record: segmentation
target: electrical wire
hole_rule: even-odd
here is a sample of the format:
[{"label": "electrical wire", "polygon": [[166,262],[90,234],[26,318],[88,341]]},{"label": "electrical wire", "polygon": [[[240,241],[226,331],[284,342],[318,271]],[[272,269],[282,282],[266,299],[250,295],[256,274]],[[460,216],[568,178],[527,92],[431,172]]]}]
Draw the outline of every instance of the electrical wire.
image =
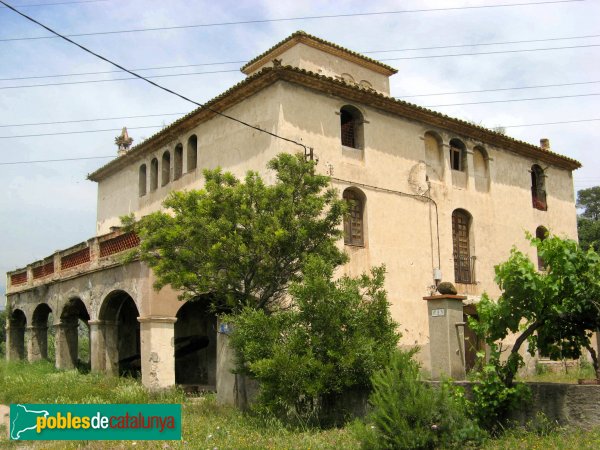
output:
[{"label": "electrical wire", "polygon": [[0,0],[0,2],[18,14],[68,42],[78,47],[88,53],[138,78],[143,80],[152,85],[162,90],[178,97],[186,101],[194,104],[219,116],[223,117],[247,127],[266,134],[281,140],[294,144],[303,148],[305,153],[312,151],[306,145],[291,139],[284,137],[250,124],[241,120],[204,105],[189,98],[170,89],[156,83],[120,65],[74,41],[68,38],[29,16],[19,11],[4,1]]},{"label": "electrical wire", "polygon": [[513,102],[532,101],[554,99],[572,98],[581,97],[596,96],[600,95],[600,93],[589,93],[587,94],[582,94],[566,95],[558,96],[540,97],[517,99],[513,99],[497,100],[485,101],[469,102],[446,104],[430,105],[426,105],[423,107],[428,108],[456,106],[473,105],[482,104],[505,103]]},{"label": "electrical wire", "polygon": [[425,59],[442,58],[462,56],[473,56],[484,55],[503,54],[516,53],[560,50],[582,48],[600,47],[600,44],[589,44],[587,45],[570,46],[560,47],[551,47],[531,49],[521,49],[497,51],[481,52],[466,53],[454,54],[432,55],[401,57],[379,59],[379,61],[386,61],[409,60]]},{"label": "electrical wire", "polygon": [[[81,1],[68,1],[52,3],[27,4],[19,4],[14,7],[21,8],[40,7],[49,6],[68,5],[77,4],[94,3],[110,1],[111,0],[85,0]],[[6,8],[6,6],[0,6],[0,8]]]},{"label": "electrical wire", "polygon": [[[586,0],[550,0],[548,1],[513,3],[505,4],[469,6],[405,10],[357,13],[338,14],[267,19],[260,19],[230,22],[210,23],[202,24],[169,26],[120,30],[70,34],[65,35],[60,37],[77,37],[118,34],[168,30],[198,28],[253,24],[307,20],[316,20],[336,18],[361,17],[414,13],[485,9],[511,7],[529,6],[566,3],[581,2]],[[47,39],[52,39],[58,36],[34,36],[32,37],[6,38],[0,39],[1,42]],[[9,7],[16,11],[13,7]]]},{"label": "electrical wire", "polygon": [[0,125],[0,128],[13,127],[33,126],[52,125],[60,124],[77,123],[89,122],[102,121],[114,120],[131,119],[143,118],[156,117],[168,116],[183,115],[189,113],[189,111],[187,112],[156,114],[139,115],[129,116],[109,117],[105,118],[85,119],[70,120],[47,122],[26,123],[16,124],[12,124]]},{"label": "electrical wire", "polygon": [[394,97],[397,99],[401,99],[420,97],[439,96],[450,95],[465,94],[489,92],[493,92],[514,90],[535,89],[539,88],[558,87],[592,84],[600,83],[600,79],[596,81],[590,81],[566,83],[554,84],[539,85],[525,86],[521,86],[505,88],[494,88],[477,90],[459,91],[438,93],[424,94],[418,94]]},{"label": "electrical wire", "polygon": [[[600,35],[584,35],[582,36],[574,36],[514,41],[510,41],[487,43],[475,43],[425,47],[382,50],[373,50],[358,52],[365,54],[398,52],[453,48],[480,46],[501,45],[552,41],[595,38],[600,37]],[[0,81],[12,81],[32,79],[39,79],[63,77],[96,75],[118,73],[122,72],[119,70],[112,70],[108,71],[84,72],[77,73],[31,76],[0,78]],[[227,61],[204,63],[177,65],[140,68],[134,68],[130,70],[137,71],[158,70],[169,69],[219,65],[238,64],[245,64],[249,60],[241,60],[237,61]]]},{"label": "electrical wire", "polygon": [[157,75],[142,77],[126,77],[109,79],[97,80],[74,81],[66,82],[49,83],[26,85],[17,85],[0,87],[1,90],[42,87],[57,86],[72,85],[91,84],[109,82],[132,80],[143,80],[161,78],[198,75],[233,72],[239,73],[239,70],[235,69],[229,70],[209,71],[172,74]]},{"label": "electrical wire", "polygon": [[[110,129],[106,129],[84,130],[74,131],[60,132],[42,133],[7,136],[0,136],[0,139],[25,138],[32,137],[54,136],[59,135],[85,134],[89,133],[121,131],[122,128],[112,128]],[[150,126],[126,127],[130,130],[140,129],[161,128],[166,125],[148,125]]]},{"label": "electrical wire", "polygon": [[5,165],[18,165],[23,164],[46,163],[53,162],[76,161],[83,160],[102,159],[113,158],[116,156],[102,156],[86,157],[68,158],[58,159],[38,160],[20,161],[4,162],[0,162],[0,166]]}]

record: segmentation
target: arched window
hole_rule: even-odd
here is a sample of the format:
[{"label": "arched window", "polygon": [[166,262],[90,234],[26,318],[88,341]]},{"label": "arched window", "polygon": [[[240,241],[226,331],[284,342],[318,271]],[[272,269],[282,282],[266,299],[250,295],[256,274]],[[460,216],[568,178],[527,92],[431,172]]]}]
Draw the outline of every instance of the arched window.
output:
[{"label": "arched window", "polygon": [[169,183],[170,179],[170,173],[171,161],[170,152],[166,150],[163,154],[162,159],[162,167],[161,186],[164,186]]},{"label": "arched window", "polygon": [[155,191],[158,187],[158,162],[157,158],[153,158],[151,162],[150,186],[150,191]]},{"label": "arched window", "polygon": [[450,140],[450,150],[449,148],[450,156],[450,164],[452,170],[461,171],[466,171],[466,147],[462,141],[455,138]]},{"label": "arched window", "polygon": [[139,195],[140,197],[145,195],[147,190],[146,189],[146,182],[147,178],[146,169],[146,164],[142,164],[139,169]]},{"label": "arched window", "polygon": [[[546,239],[548,235],[548,230],[543,226],[538,226],[536,229],[536,238],[542,241]],[[538,269],[539,270],[541,271],[546,269],[546,265],[542,258],[540,256],[538,251],[537,259]]]},{"label": "arched window", "polygon": [[343,146],[359,149],[364,148],[363,129],[363,124],[364,120],[361,112],[354,106],[347,105],[342,107],[340,111],[341,123],[341,142]]},{"label": "arched window", "polygon": [[546,195],[545,184],[545,177],[544,170],[537,164],[532,166],[531,171],[531,184],[532,200],[532,204],[534,208],[539,210],[546,211],[547,209]]},{"label": "arched window", "polygon": [[343,192],[343,198],[348,204],[348,211],[344,218],[344,243],[348,245],[364,246],[364,210],[365,198],[363,193],[351,187]]},{"label": "arched window", "polygon": [[187,172],[197,169],[197,136],[193,135],[189,137],[187,144]]},{"label": "arched window", "polygon": [[455,282],[458,283],[470,284],[475,282],[474,271],[474,257],[471,256],[471,239],[470,235],[471,229],[471,216],[466,210],[457,209],[452,214],[453,257],[454,261]]},{"label": "arched window", "polygon": [[175,180],[179,179],[182,175],[183,171],[183,147],[180,143],[176,145],[174,153],[174,166],[173,179]]}]

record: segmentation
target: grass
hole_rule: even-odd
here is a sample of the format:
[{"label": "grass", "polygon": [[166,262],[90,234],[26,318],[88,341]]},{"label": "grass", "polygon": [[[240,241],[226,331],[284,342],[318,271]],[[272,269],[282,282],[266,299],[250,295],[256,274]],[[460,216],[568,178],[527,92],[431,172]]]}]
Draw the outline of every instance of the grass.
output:
[{"label": "grass", "polygon": [[540,382],[563,383],[576,384],[579,379],[595,379],[596,377],[593,367],[589,362],[580,362],[576,366],[567,368],[561,367],[557,367],[556,370],[551,370],[548,366],[541,364],[536,364],[536,373],[517,378],[521,381],[532,382]]},{"label": "grass", "polygon": [[[186,398],[179,389],[173,389],[157,394],[148,392],[137,380],[103,376],[96,374],[80,374],[75,371],[57,371],[48,363],[20,364],[1,362],[0,363],[0,403],[138,403],[182,403],[183,436],[181,441],[86,441],[28,442],[27,448],[46,449],[127,449],[135,448],[154,449],[300,449],[358,449],[359,445],[349,427],[325,430],[306,429],[302,430],[290,430],[275,419],[264,419],[245,414],[233,408],[217,405],[214,395]],[[589,431],[557,428],[543,423],[529,431],[518,429],[508,430],[501,438],[487,440],[482,449],[600,449],[600,428]],[[7,431],[0,428],[0,448],[23,449],[23,444],[7,441]]]}]

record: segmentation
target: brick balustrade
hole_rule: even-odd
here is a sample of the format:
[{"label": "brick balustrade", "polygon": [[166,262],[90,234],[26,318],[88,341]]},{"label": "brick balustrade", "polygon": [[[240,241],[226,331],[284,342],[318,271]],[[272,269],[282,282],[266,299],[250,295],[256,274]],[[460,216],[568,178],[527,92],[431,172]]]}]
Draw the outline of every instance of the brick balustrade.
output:
[{"label": "brick balustrade", "polygon": [[25,268],[18,269],[7,274],[8,282],[7,292],[9,293],[14,290],[20,290],[34,285],[43,284],[53,279],[87,270],[93,266],[110,259],[109,257],[137,247],[140,241],[138,236],[134,232],[126,233],[116,231],[105,235],[96,237],[68,249],[62,250],[49,257],[29,265]]}]

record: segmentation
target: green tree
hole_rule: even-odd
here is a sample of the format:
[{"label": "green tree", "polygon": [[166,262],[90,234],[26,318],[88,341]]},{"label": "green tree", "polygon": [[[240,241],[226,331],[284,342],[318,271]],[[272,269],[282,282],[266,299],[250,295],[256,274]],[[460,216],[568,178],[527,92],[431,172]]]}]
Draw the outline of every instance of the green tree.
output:
[{"label": "green tree", "polygon": [[315,173],[315,163],[308,161],[301,155],[280,154],[268,163],[268,168],[275,172],[276,181],[268,186],[256,172],[249,171],[243,181],[220,169],[204,171],[205,185],[201,190],[171,193],[163,204],[167,212],[155,212],[135,223],[132,217],[123,218],[124,225],[135,229],[141,239],[139,255],[153,270],[157,278],[155,288],[170,285],[181,292],[180,300],[188,300],[211,294],[214,305],[236,312],[246,307],[271,310],[284,298],[290,283],[298,281],[302,278],[302,269],[309,255],[316,255],[335,265],[342,264],[347,256],[335,245],[341,235],[339,226],[346,207],[334,189],[329,188],[329,178]]},{"label": "green tree", "polygon": [[[599,364],[591,346],[592,333],[600,328],[600,258],[593,250],[583,251],[575,241],[550,236],[543,240],[529,238],[546,265],[546,271],[538,271],[526,255],[514,248],[508,260],[495,268],[497,282],[502,292],[497,301],[491,300],[485,293],[477,307],[478,321],[470,320],[470,324],[477,333],[484,338],[490,349],[489,360],[477,377],[483,383],[477,387],[486,404],[498,407],[502,411],[493,413],[499,418],[513,404],[519,389],[514,387],[514,378],[523,361],[520,351],[524,343],[528,342],[528,351],[533,357],[538,349],[552,357],[575,358],[581,356],[582,348],[591,349],[596,371]],[[503,350],[501,341],[510,334],[514,334],[516,338],[505,359],[500,357]]]},{"label": "green tree", "polygon": [[580,245],[585,250],[591,247],[598,251],[600,240],[600,186],[579,190],[577,196],[577,207],[584,210],[578,217],[578,232]]},{"label": "green tree", "polygon": [[384,282],[384,267],[373,268],[370,276],[365,274],[357,278],[343,277],[332,281],[334,266],[316,257],[311,257],[305,268],[304,280],[290,287],[290,308],[267,315],[264,311],[247,308],[240,313],[225,319],[234,326],[230,341],[238,357],[237,370],[254,378],[260,382],[259,405],[278,417],[305,422],[318,418],[322,401],[327,397],[357,389],[370,387],[370,378],[375,370],[385,367],[399,339],[395,323],[390,316]]}]

